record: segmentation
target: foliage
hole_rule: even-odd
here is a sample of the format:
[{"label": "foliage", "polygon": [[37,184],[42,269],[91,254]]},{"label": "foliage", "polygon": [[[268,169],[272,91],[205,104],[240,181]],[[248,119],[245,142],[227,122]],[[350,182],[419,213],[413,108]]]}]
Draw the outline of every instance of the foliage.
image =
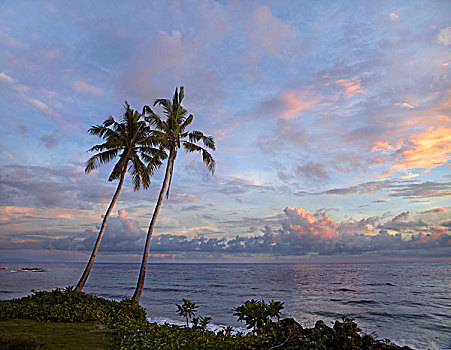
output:
[{"label": "foliage", "polygon": [[271,300],[268,305],[264,300],[256,300],[252,299],[247,301],[242,305],[232,310],[236,312],[233,314],[238,317],[238,321],[245,321],[248,329],[252,328],[254,332],[263,329],[264,326],[268,326],[272,322],[270,318],[276,318],[279,322],[280,316],[280,312],[284,307],[282,302]]},{"label": "foliage", "polygon": [[211,320],[211,317],[204,317],[196,314],[197,306],[193,301],[182,298],[183,304],[180,305],[176,304],[178,309],[177,314],[186,318],[186,326],[189,327],[189,320],[191,320],[193,328],[197,328],[202,330],[206,329]]},{"label": "foliage", "polygon": [[65,322],[97,322],[109,326],[124,318],[132,318],[142,321],[146,320],[146,311],[136,303],[130,299],[125,299],[120,302],[100,298],[78,291],[74,291],[70,286],[65,289],[56,289],[52,291],[42,291],[38,292],[34,291],[32,295],[23,298],[0,302],[0,320],[15,319],[30,319],[40,321]]},{"label": "foliage", "polygon": [[182,327],[168,324],[158,325],[147,321],[145,310],[132,300],[128,299],[118,302],[100,298],[67,288],[64,290],[58,289],[48,292],[35,292],[29,297],[0,302],[0,319],[4,320],[21,318],[42,321],[87,323],[92,322],[105,325],[112,333],[112,349],[197,349],[240,350],[263,349],[267,350],[284,349],[302,350],[319,349],[355,350],[360,349],[374,350],[378,349],[397,350],[402,348],[387,341],[375,340],[372,336],[359,334],[360,330],[352,319],[345,317],[340,321],[336,321],[333,327],[328,327],[323,321],[318,321],[312,329],[305,329],[293,319],[279,319],[284,303],[271,301],[270,302],[251,300],[235,309],[237,316],[245,320],[250,317],[248,322],[257,332],[241,333],[234,333],[231,327],[214,332],[206,330],[206,325],[211,319],[195,315],[196,307],[194,302],[184,299],[178,310],[192,319],[192,327]]},{"label": "foliage", "polygon": [[191,300],[189,300],[182,298],[183,304],[180,305],[176,304],[176,305],[178,309],[177,314],[181,316],[186,318],[186,322],[187,328],[189,325],[189,320],[194,317],[197,307],[195,303]]},{"label": "foliage", "polygon": [[119,155],[119,159],[115,165],[107,181],[112,181],[120,178],[122,173],[130,162],[128,171],[132,176],[134,190],[138,190],[142,186],[146,189],[150,184],[150,178],[161,164],[161,160],[165,159],[167,155],[158,148],[153,147],[155,142],[151,135],[151,129],[144,120],[141,120],[142,114],[130,108],[129,104],[125,101],[125,109],[120,121],[116,121],[112,116],[105,120],[102,124],[92,126],[88,131],[91,135],[95,135],[106,141],[93,147],[88,151],[96,151],[99,152],[90,157],[86,163],[85,173],[88,173],[100,166],[102,164],[110,162]]}]

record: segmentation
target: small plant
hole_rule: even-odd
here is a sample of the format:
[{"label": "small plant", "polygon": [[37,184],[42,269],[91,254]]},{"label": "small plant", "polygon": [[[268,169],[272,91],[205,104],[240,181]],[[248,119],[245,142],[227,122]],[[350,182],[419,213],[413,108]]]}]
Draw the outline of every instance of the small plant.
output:
[{"label": "small plant", "polygon": [[189,300],[182,298],[183,304],[181,305],[176,304],[176,305],[178,309],[177,314],[181,316],[186,318],[186,325],[188,328],[189,324],[189,320],[194,317],[197,307],[195,303],[191,300]]},{"label": "small plant", "polygon": [[211,320],[211,317],[203,317],[199,315],[200,316],[193,316],[192,323],[193,328],[198,328],[202,330],[206,330],[207,327]]}]

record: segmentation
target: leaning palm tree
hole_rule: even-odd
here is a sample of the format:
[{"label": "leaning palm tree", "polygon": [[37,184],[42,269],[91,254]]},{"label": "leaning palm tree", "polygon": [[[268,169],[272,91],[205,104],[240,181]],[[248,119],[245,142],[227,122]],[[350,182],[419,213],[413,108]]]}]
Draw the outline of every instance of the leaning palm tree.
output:
[{"label": "leaning palm tree", "polygon": [[[146,241],[137,285],[133,297],[135,301],[139,302],[143,289],[150,248],[150,244],[154,228],[157,218],[165,193],[167,198],[169,198],[169,191],[172,179],[174,163],[178,150],[182,145],[186,152],[198,152],[202,154],[202,159],[210,172],[214,174],[215,162],[213,158],[206,148],[215,150],[215,143],[212,136],[206,136],[200,131],[187,131],[187,127],[193,122],[193,114],[187,115],[187,111],[183,108],[181,104],[184,97],[184,88],[180,86],[180,91],[176,88],[172,101],[165,99],[156,99],[153,106],[158,105],[162,107],[166,118],[163,120],[148,106],[144,106],[143,111],[146,120],[154,129],[152,134],[157,141],[158,139],[158,145],[166,151],[168,157],[165,175],[159,195],[149,227]],[[197,144],[201,140],[204,147]]]},{"label": "leaning palm tree", "polygon": [[84,287],[96,257],[105,229],[109,216],[116,202],[123,185],[125,177],[127,171],[131,174],[135,192],[141,187],[148,188],[150,183],[150,178],[162,163],[161,160],[166,158],[166,152],[152,146],[155,143],[150,136],[151,130],[145,121],[141,119],[142,114],[131,109],[127,102],[125,102],[125,110],[119,123],[112,117],[107,118],[101,125],[92,126],[88,131],[91,135],[95,135],[105,140],[104,143],[92,147],[89,151],[98,151],[98,153],[89,158],[86,164],[85,172],[89,173],[98,167],[102,164],[110,162],[119,155],[119,159],[115,165],[107,181],[120,180],[111,202],[104,216],[98,236],[88,263],[75,289],[79,291]]}]

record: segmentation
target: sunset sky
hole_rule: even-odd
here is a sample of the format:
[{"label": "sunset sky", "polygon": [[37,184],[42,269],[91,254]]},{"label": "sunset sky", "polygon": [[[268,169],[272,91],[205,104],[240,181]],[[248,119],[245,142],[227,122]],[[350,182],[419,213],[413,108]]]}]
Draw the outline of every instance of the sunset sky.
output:
[{"label": "sunset sky", "polygon": [[[451,173],[450,169],[451,139],[451,1],[210,1],[7,1],[0,2],[0,234],[0,260],[28,259],[58,261],[71,260],[86,261],[96,238],[99,225],[118,183],[107,181],[112,164],[86,175],[83,168],[90,155],[87,150],[102,140],[86,133],[90,126],[121,115],[125,100],[137,110],[159,98],[171,98],[176,86],[185,85],[184,106],[195,115],[194,127],[216,139],[216,173],[210,176],[197,154],[178,153],[170,199],[163,203],[151,248],[153,261],[248,261],[425,259],[430,258],[451,259]],[[99,260],[138,261],[163,175],[163,168],[154,176],[150,190],[135,192],[128,178],[108,224]]]}]

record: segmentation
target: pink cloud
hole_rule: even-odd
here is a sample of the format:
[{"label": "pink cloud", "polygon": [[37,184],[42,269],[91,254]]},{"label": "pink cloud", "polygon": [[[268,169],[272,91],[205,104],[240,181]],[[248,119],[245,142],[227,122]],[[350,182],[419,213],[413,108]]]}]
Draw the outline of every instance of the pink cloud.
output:
[{"label": "pink cloud", "polygon": [[287,207],[284,211],[287,216],[289,223],[289,227],[292,233],[296,233],[297,236],[311,236],[318,237],[322,239],[331,239],[339,236],[339,232],[338,230],[341,224],[334,221],[327,214],[323,214],[318,218],[311,212],[302,208],[293,208]]},{"label": "pink cloud", "polygon": [[118,210],[118,218],[124,218],[128,216],[128,213],[124,210],[126,209],[122,209]]},{"label": "pink cloud", "polygon": [[431,209],[426,211],[420,212],[420,214],[438,214],[447,212],[447,208],[433,208],[435,209]]},{"label": "pink cloud", "polygon": [[284,104],[284,109],[282,115],[284,118],[291,119],[295,118],[301,111],[311,108],[314,104],[314,101],[307,101],[302,97],[298,95],[294,92],[288,92],[280,96]]},{"label": "pink cloud", "polygon": [[176,193],[174,194],[169,196],[169,201],[173,203],[184,203],[193,202],[199,200],[201,197],[197,195],[193,195],[185,193]]},{"label": "pink cloud", "polygon": [[290,89],[284,90],[275,95],[273,98],[263,103],[261,107],[263,113],[280,118],[287,119],[295,119],[301,112],[315,108],[319,105],[320,96],[317,96],[310,87],[299,89]]},{"label": "pink cloud", "polygon": [[18,220],[25,217],[30,219],[31,218],[40,218],[63,219],[90,219],[97,218],[98,215],[86,210],[70,209],[57,208],[53,209],[29,208],[25,207],[7,206],[2,206],[0,209],[0,221],[6,222]]},{"label": "pink cloud", "polygon": [[[392,164],[391,169],[385,172],[380,176],[385,177],[398,172],[408,171],[414,169],[420,169],[419,172],[426,172],[435,167],[446,164],[449,159],[449,154],[451,154],[451,127],[430,127],[423,131],[401,141],[398,145],[394,146],[384,141],[378,141],[372,148],[372,152],[379,152],[385,155]],[[416,174],[411,174],[407,177],[412,177]]]},{"label": "pink cloud", "polygon": [[394,21],[399,19],[399,15],[394,12],[391,12],[389,15],[390,20]]},{"label": "pink cloud", "polygon": [[403,103],[395,103],[395,107],[396,106],[404,108],[413,109],[416,107],[411,104],[406,102],[401,102]]},{"label": "pink cloud", "polygon": [[365,93],[365,89],[361,86],[361,81],[356,77],[349,79],[340,79],[336,81],[336,84],[340,85],[344,87],[348,97],[351,97],[357,94],[361,94]]}]

